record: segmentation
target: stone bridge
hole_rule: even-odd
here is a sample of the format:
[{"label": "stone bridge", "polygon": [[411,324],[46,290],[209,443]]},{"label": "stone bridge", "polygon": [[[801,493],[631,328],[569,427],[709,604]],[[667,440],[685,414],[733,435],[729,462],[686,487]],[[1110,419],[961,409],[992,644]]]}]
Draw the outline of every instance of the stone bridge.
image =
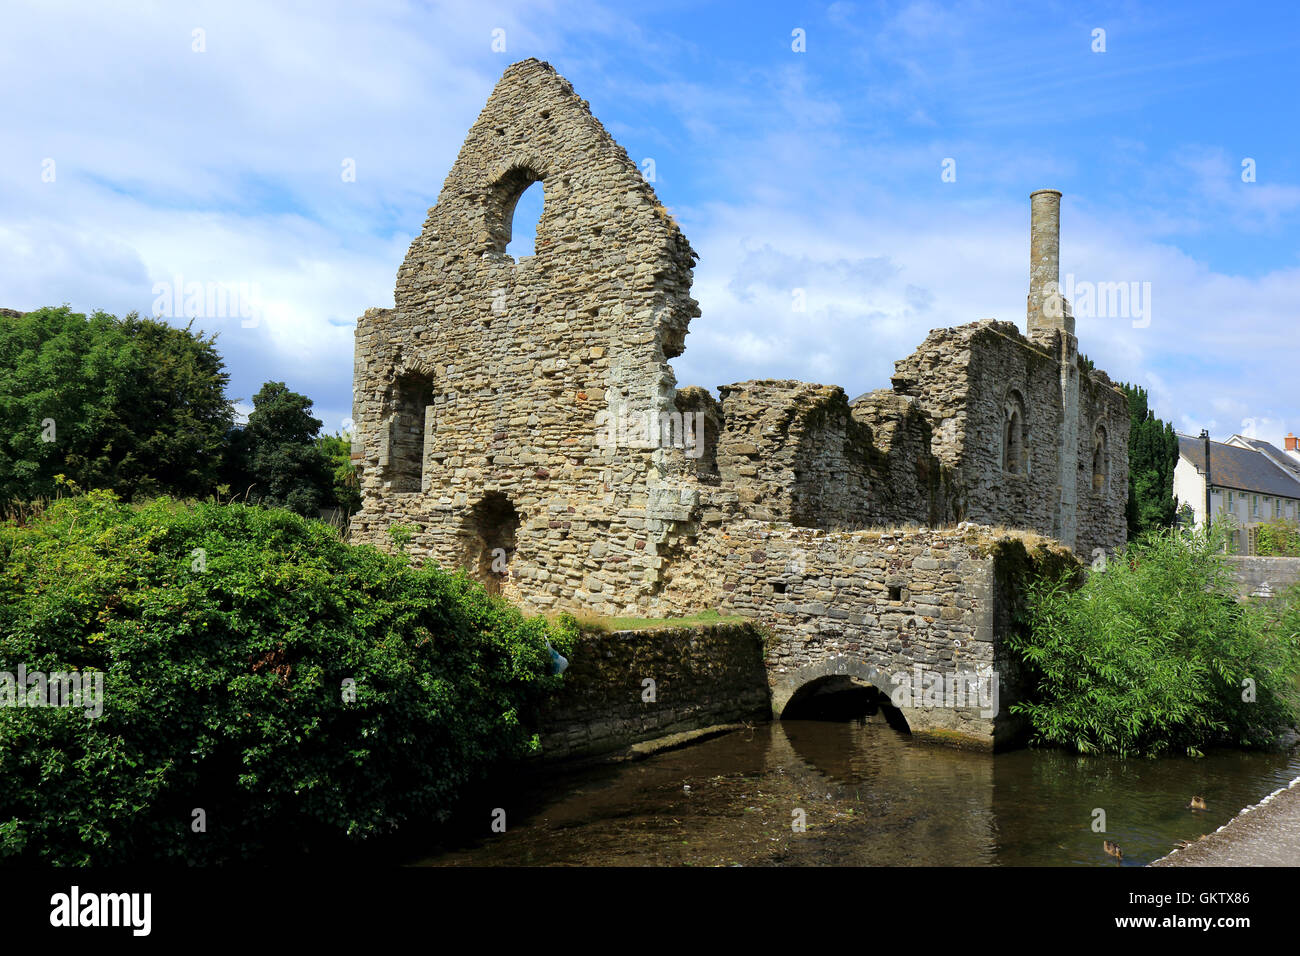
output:
[{"label": "stone bridge", "polygon": [[878,704],[892,724],[900,717],[916,737],[986,751],[1015,745],[1023,727],[1007,710],[1020,694],[1021,678],[1006,647],[1028,577],[1060,574],[1080,566],[1069,550],[1046,538],[971,525],[939,530],[911,529],[833,533],[754,522],[732,528],[723,546],[690,572],[702,607],[716,607],[731,618],[712,625],[668,627],[585,635],[575,651],[562,694],[547,705],[542,731],[543,752],[550,760],[596,755],[675,735],[714,731],[757,719],[808,716],[811,709]]},{"label": "stone bridge", "polygon": [[1005,646],[1027,576],[1056,575],[1079,565],[1069,550],[1036,535],[965,525],[943,530],[914,529],[833,533],[798,528],[754,529],[729,537],[735,546],[718,560],[724,571],[722,611],[758,619],[770,634],[764,653],[773,717],[780,718],[812,696],[856,687],[873,691],[898,709],[915,735],[989,750],[1012,744],[1022,729],[1007,709],[1020,695],[1020,675]]}]

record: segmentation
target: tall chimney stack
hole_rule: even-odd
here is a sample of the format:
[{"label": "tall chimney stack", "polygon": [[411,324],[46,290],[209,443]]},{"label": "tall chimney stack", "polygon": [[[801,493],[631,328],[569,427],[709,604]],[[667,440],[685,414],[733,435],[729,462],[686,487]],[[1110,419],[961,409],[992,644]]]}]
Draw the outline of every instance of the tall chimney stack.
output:
[{"label": "tall chimney stack", "polygon": [[1060,190],[1041,189],[1031,193],[1031,222],[1030,285],[1027,310],[1027,330],[1031,338],[1036,330],[1063,330],[1074,334],[1074,319],[1060,290],[1059,279]]},{"label": "tall chimney stack", "polygon": [[1298,442],[1297,437],[1292,433],[1288,433],[1285,439],[1285,450],[1294,452],[1300,450],[1297,446]]}]

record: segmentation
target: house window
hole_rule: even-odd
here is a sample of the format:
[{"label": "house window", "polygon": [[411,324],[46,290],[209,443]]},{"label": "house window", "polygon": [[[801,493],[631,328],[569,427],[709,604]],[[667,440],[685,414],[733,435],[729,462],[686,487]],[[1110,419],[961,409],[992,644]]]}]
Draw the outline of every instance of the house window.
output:
[{"label": "house window", "polygon": [[1011,474],[1028,474],[1028,426],[1026,421],[1023,400],[1019,392],[1010,390],[1004,403],[1002,434],[1002,466],[1004,471]]},{"label": "house window", "polygon": [[1257,517],[1259,516],[1259,504],[1258,495],[1251,495],[1251,512],[1252,516]]}]

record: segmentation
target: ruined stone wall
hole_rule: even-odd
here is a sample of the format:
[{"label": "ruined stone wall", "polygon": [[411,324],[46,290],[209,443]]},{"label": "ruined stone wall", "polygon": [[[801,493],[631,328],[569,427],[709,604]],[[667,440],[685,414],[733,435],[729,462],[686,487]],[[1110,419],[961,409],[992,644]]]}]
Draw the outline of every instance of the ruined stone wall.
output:
[{"label": "ruined stone wall", "polygon": [[1079,421],[1078,436],[1077,535],[1075,545],[1076,552],[1086,558],[1092,557],[1098,548],[1112,553],[1127,541],[1128,445],[1131,424],[1127,397],[1101,370],[1086,371],[1080,363]]},{"label": "ruined stone wall", "polygon": [[882,519],[874,522],[877,526],[898,524],[913,520],[922,524],[940,525],[960,520],[955,475],[933,452],[935,424],[915,398],[884,390],[876,390],[858,398],[852,406],[853,417],[868,429],[874,447],[884,456],[883,487],[885,498],[893,498]]},{"label": "ruined stone wall", "polygon": [[[931,332],[917,352],[895,364],[894,389],[915,399],[935,422],[932,452],[954,474],[957,516],[971,521],[1031,529],[1060,538],[1090,554],[1093,547],[1118,548],[1127,540],[1124,513],[1127,491],[1127,402],[1103,372],[1090,372],[1075,358],[1077,399],[1064,394],[1059,353],[1068,343],[1061,331],[1040,332],[1041,344],[1030,342],[1012,323],[988,321]],[[1105,434],[1107,477],[1102,488],[1094,491],[1092,466],[1095,436]],[[1073,516],[1062,515],[1062,468],[1066,465],[1076,484]],[[1019,409],[1020,454],[1008,454],[1008,409]],[[1066,429],[1066,412],[1074,401],[1075,428]],[[1069,446],[1069,434],[1074,433],[1077,449]]]},{"label": "ruined stone wall", "polygon": [[[934,453],[954,472],[958,486],[959,516],[965,520],[1052,532],[1058,495],[1059,447],[1057,441],[1061,423],[1058,366],[1053,357],[1032,346],[1011,323],[989,322],[933,331],[914,354],[895,364],[894,389],[914,397],[937,423]],[[1020,408],[1023,451],[1016,470],[1009,469],[1004,450],[1007,409],[1012,403]]]},{"label": "ruined stone wall", "polygon": [[[394,309],[370,309],[357,323],[354,374],[354,461],[361,475],[363,506],[351,523],[352,540],[385,546],[396,525],[409,529],[411,554],[464,568],[526,609],[663,615],[718,606],[726,542],[746,537],[745,523],[772,522],[830,531],[942,526],[963,520],[1033,529],[1090,547],[1122,544],[1127,422],[1108,383],[1073,370],[1074,338],[1061,330],[1038,330],[1033,344],[1010,322],[984,322],[932,332],[915,354],[897,363],[892,389],[867,393],[851,405],[838,387],[765,379],[721,387],[721,402],[700,387],[678,389],[668,360],[681,353],[689,321],[700,312],[689,292],[694,253],[639,171],[566,82],[547,64],[530,59],[508,67],[470,133],[398,275]],[[517,198],[534,181],[546,190],[534,255],[514,259],[507,251]],[[1101,427],[1108,452],[1108,479],[1094,489],[1091,454]],[[1009,408],[1016,409],[1016,455],[1007,455]]]},{"label": "ruined stone wall", "polygon": [[1300,558],[1268,556],[1226,555],[1240,594],[1243,598],[1248,596],[1279,595],[1300,582]]},{"label": "ruined stone wall", "polygon": [[[673,448],[642,447],[622,438],[627,424],[674,409],[675,381],[667,360],[680,353],[688,322],[699,310],[689,291],[694,254],[635,166],[564,80],[548,65],[531,59],[508,68],[468,136],[429,217],[399,271],[393,310],[370,310],[357,322],[353,460],[360,465],[364,505],[351,524],[352,539],[385,544],[385,530],[398,523],[414,529],[411,553],[489,574],[497,558],[511,570],[497,577],[504,594],[532,607],[577,606],[615,614],[635,607],[657,588],[657,548],[695,505],[693,463]],[[533,255],[516,260],[505,252],[517,198],[533,181],[542,181],[545,197]],[[602,421],[617,437],[602,443]]]},{"label": "ruined stone wall", "polygon": [[600,634],[583,634],[576,646],[561,689],[543,708],[539,732],[543,758],[550,760],[609,753],[657,737],[768,717],[770,710],[761,632],[752,624],[739,623],[688,627],[661,628]]},{"label": "ruined stone wall", "polygon": [[717,456],[720,493],[705,495],[729,518],[786,521],[801,526],[844,530],[909,522],[934,523],[947,517],[939,464],[929,453],[929,420],[904,397],[874,393],[850,407],[842,388],[790,381],[758,380],[720,387],[722,429]]}]

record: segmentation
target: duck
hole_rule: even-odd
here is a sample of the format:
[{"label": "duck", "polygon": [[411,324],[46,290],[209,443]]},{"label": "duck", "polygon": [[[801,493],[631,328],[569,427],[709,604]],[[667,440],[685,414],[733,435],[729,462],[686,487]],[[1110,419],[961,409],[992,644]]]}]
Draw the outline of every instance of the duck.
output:
[{"label": "duck", "polygon": [[1190,809],[1197,810],[1207,810],[1206,800],[1201,796],[1197,796],[1193,795],[1188,806]]},{"label": "duck", "polygon": [[1109,840],[1105,840],[1103,845],[1106,853],[1116,858],[1117,860],[1122,861],[1123,857],[1123,853],[1119,845]]}]

